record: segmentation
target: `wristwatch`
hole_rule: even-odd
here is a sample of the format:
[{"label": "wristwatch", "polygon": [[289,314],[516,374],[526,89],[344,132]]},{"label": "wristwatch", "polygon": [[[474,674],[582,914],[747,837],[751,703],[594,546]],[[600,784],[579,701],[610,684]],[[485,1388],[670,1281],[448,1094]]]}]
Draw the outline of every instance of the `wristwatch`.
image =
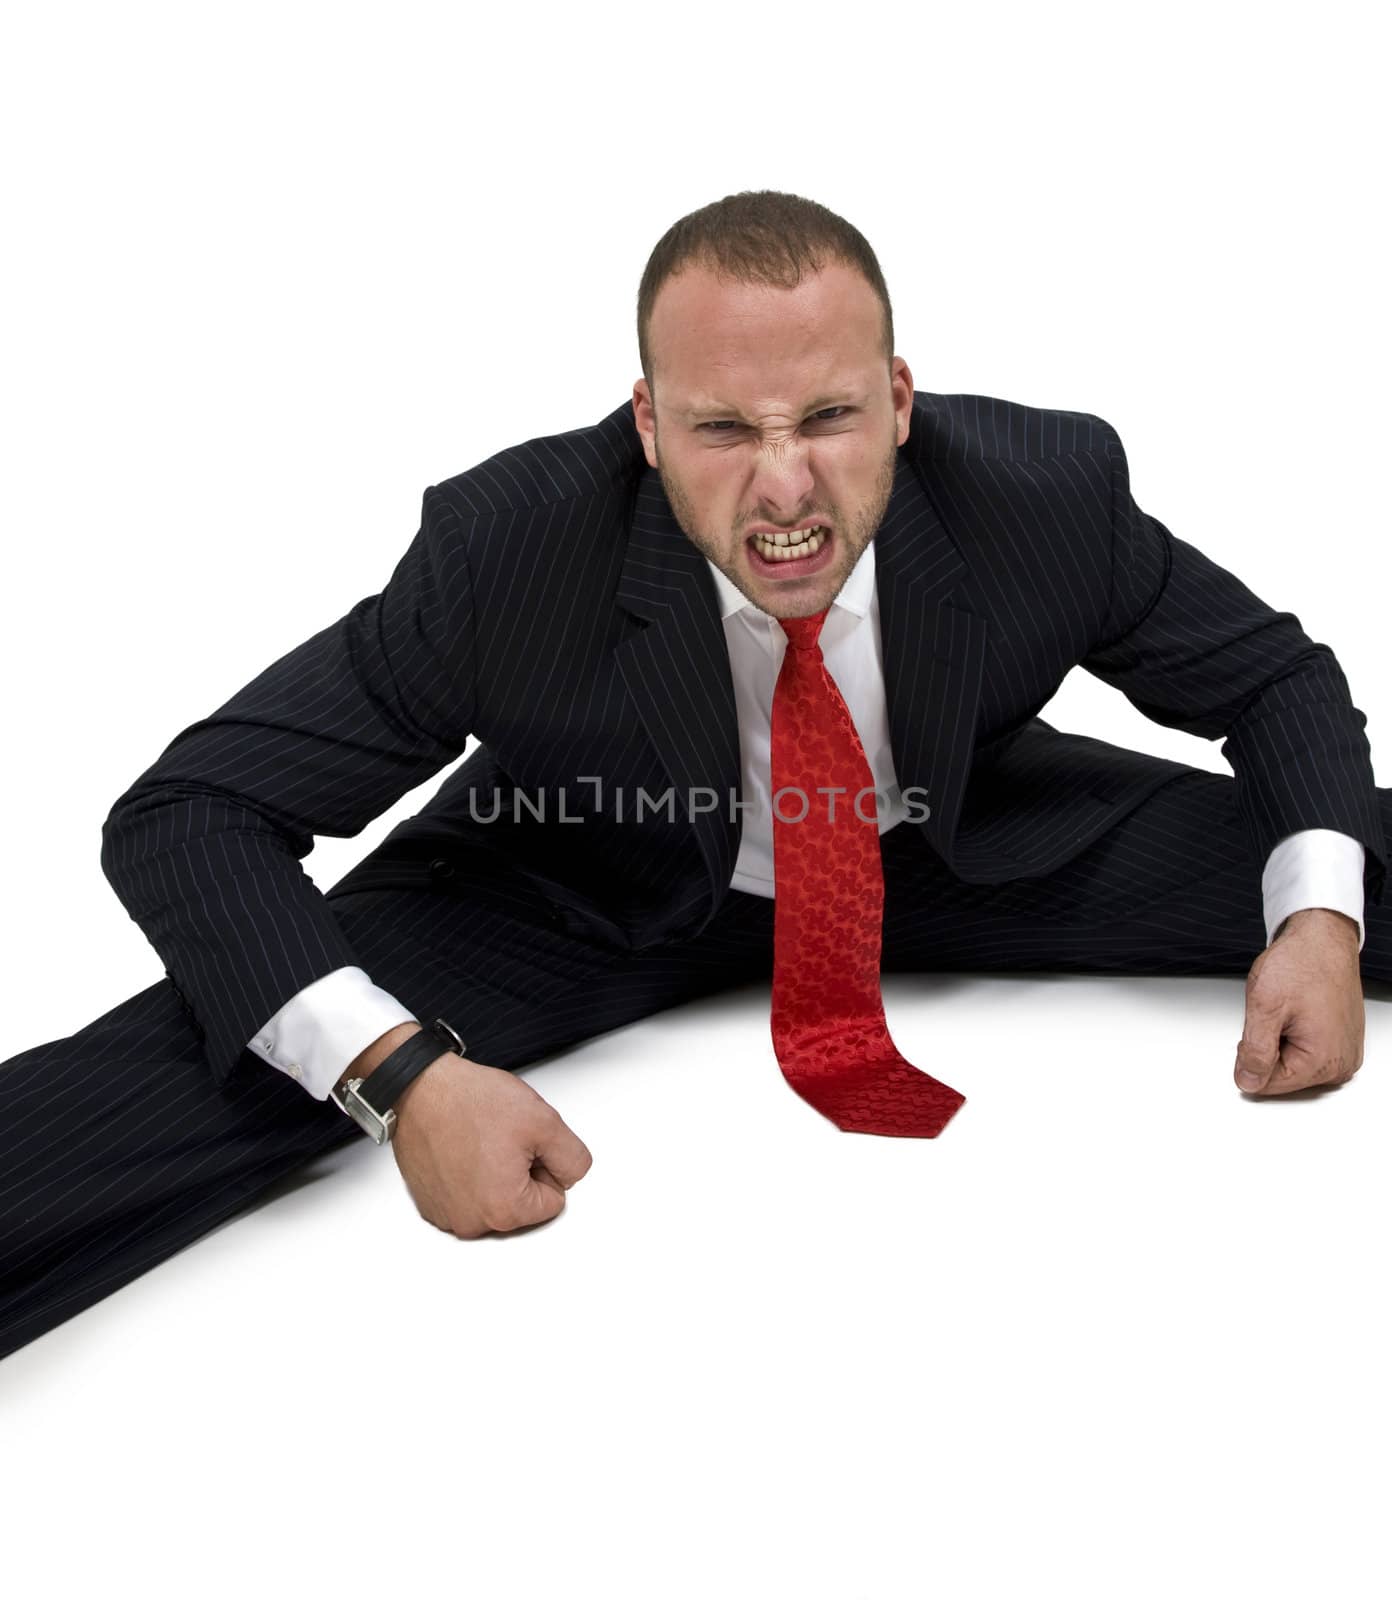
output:
[{"label": "wristwatch", "polygon": [[392,1138],[397,1120],[396,1112],[391,1108],[411,1082],[446,1051],[465,1056],[466,1045],[443,1018],[437,1018],[406,1039],[382,1060],[368,1076],[352,1078],[330,1089],[330,1096],[339,1109],[352,1118],[381,1146]]}]

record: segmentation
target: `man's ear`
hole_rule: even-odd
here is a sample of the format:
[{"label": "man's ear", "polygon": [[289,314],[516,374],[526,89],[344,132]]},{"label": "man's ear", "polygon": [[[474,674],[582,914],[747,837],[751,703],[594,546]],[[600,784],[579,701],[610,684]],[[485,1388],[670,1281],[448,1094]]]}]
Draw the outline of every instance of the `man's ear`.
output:
[{"label": "man's ear", "polygon": [[657,468],[655,442],[655,411],[649,386],[646,378],[640,378],[634,385],[633,400],[635,427],[642,441],[648,465]]},{"label": "man's ear", "polygon": [[897,442],[901,447],[907,440],[910,429],[914,388],[912,374],[906,362],[902,358],[895,356],[891,366],[891,387],[897,421]]}]

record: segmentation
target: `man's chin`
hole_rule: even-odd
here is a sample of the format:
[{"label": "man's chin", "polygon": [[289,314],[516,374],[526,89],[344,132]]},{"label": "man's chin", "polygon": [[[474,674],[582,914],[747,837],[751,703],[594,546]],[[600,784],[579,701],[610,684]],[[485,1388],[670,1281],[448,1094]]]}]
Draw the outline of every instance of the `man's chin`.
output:
[{"label": "man's chin", "polygon": [[767,614],[776,618],[792,618],[813,615],[827,609],[841,591],[850,573],[839,571],[825,572],[804,582],[755,582],[752,586],[752,602]]}]

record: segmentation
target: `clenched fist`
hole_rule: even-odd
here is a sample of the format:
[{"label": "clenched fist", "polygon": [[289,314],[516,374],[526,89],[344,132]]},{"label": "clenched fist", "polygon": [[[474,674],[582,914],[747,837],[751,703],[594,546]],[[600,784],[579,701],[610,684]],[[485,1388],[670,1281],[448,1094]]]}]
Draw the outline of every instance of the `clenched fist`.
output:
[{"label": "clenched fist", "polygon": [[1238,1044],[1234,1075],[1238,1088],[1252,1095],[1272,1095],[1347,1082],[1364,1062],[1365,1008],[1361,979],[1358,923],[1333,909],[1310,908],[1288,917],[1273,943],[1258,956],[1247,977],[1244,1033]]},{"label": "clenched fist", "polygon": [[508,1232],[552,1219],[565,1207],[565,1191],[586,1174],[592,1163],[591,1152],[540,1094],[512,1073],[445,1052],[411,1082],[396,1103],[397,1123],[391,1142],[400,1171],[420,1215],[435,1226],[462,1238],[476,1238],[488,1232]]}]

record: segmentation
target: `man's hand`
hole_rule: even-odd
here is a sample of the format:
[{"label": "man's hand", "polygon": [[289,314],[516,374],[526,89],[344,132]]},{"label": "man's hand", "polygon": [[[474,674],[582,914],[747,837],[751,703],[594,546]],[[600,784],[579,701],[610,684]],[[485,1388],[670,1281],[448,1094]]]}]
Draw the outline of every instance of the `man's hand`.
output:
[{"label": "man's hand", "polygon": [[1306,909],[1287,918],[1274,942],[1257,958],[1247,978],[1244,1032],[1237,1050],[1235,1080],[1240,1089],[1253,1094],[1279,1094],[1314,1086],[1346,1082],[1363,1062],[1365,1011],[1360,972],[1357,923],[1332,909]]},{"label": "man's hand", "polygon": [[552,1219],[565,1207],[565,1191],[586,1174],[593,1161],[590,1152],[550,1105],[525,1082],[511,1073],[445,1052],[411,1082],[396,1103],[397,1123],[391,1142],[399,1169],[420,1215],[435,1226],[462,1238],[476,1238],[490,1231],[506,1232]]}]

